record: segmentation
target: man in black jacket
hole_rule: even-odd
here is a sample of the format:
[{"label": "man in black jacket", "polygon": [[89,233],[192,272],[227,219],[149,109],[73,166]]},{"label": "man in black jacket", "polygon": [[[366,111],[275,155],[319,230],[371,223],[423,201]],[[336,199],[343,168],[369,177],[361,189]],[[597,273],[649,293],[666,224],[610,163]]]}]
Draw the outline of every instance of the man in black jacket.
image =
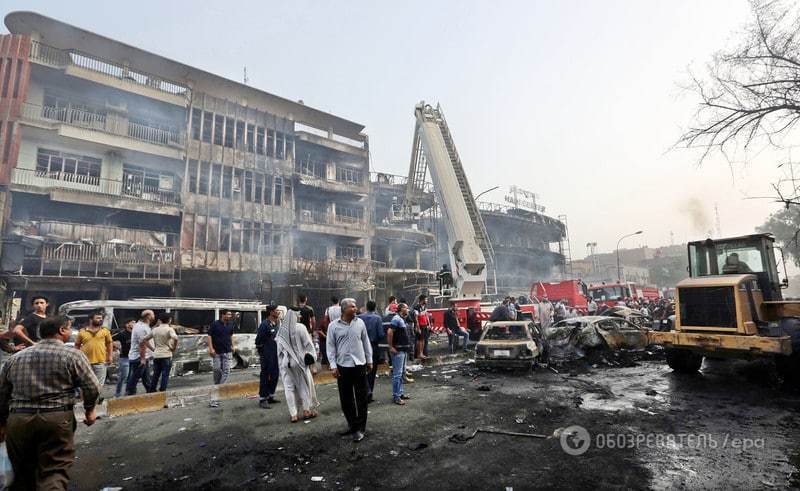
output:
[{"label": "man in black jacket", "polygon": [[276,306],[270,305],[266,307],[266,318],[259,326],[255,342],[256,348],[260,356],[261,367],[260,372],[259,397],[259,405],[261,408],[268,409],[270,403],[279,402],[274,398],[279,376],[279,372],[276,337],[279,326],[279,312]]}]

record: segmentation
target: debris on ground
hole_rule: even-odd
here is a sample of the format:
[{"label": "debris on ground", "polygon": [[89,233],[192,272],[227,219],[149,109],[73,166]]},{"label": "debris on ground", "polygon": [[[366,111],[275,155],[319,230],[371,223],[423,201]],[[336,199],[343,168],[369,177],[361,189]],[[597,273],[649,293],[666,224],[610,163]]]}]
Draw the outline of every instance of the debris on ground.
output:
[{"label": "debris on ground", "polygon": [[482,385],[476,388],[477,391],[486,392],[492,391],[491,390],[491,386],[486,385]]}]

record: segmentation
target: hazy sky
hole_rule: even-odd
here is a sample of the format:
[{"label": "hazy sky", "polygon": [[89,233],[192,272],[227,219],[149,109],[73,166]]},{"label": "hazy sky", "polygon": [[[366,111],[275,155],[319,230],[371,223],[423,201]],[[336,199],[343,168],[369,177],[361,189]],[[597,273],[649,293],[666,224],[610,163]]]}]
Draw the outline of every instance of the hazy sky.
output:
[{"label": "hazy sky", "polygon": [[[538,193],[549,215],[567,214],[574,257],[584,257],[588,241],[598,242],[598,251],[613,250],[619,237],[642,228],[646,233],[623,242],[628,246],[669,244],[672,231],[675,242],[703,238],[714,225],[714,207],[717,203],[723,235],[751,233],[777,206],[772,202],[745,198],[767,195],[777,173],[775,165],[786,153],[767,153],[756,163],[731,169],[725,161],[712,160],[697,168],[697,153],[669,150],[691,118],[697,99],[679,87],[687,81],[687,67],[701,68],[713,52],[729,43],[750,15],[746,0],[702,1],[450,1],[206,2],[172,1],[100,2],[9,0],[3,3],[7,10],[32,10],[241,82],[245,65],[252,86],[361,122],[370,136],[373,169],[407,175],[413,126],[413,107],[418,101],[441,102],[475,194],[497,185],[515,184]],[[504,193],[498,189],[481,198],[502,203]]]}]

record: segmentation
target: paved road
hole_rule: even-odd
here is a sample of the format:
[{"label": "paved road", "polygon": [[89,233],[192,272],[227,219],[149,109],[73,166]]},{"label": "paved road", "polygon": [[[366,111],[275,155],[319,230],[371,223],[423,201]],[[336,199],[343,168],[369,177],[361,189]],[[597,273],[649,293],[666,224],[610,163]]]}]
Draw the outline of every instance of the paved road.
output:
[{"label": "paved road", "polygon": [[[577,366],[555,373],[543,369],[530,374],[478,373],[468,364],[425,369],[407,389],[413,398],[405,408],[390,404],[388,378],[378,379],[379,400],[370,407],[367,439],[356,445],[335,435],[344,425],[334,384],[319,387],[320,417],[308,423],[289,424],[285,404],[269,410],[258,409],[255,400],[229,400],[219,410],[200,406],[170,409],[156,413],[103,420],[90,428],[78,428],[78,456],[73,481],[76,489],[98,489],[104,486],[121,486],[125,489],[238,489],[265,486],[298,489],[370,489],[390,487],[457,489],[490,489],[546,487],[596,488],[716,488],[739,489],[800,486],[800,396],[781,389],[769,364],[709,361],[699,376],[676,376],[658,359],[612,367]],[[481,433],[467,442],[454,442],[480,428],[550,435],[575,424],[589,431],[589,448],[578,457],[566,454],[559,438],[542,439]],[[607,448],[612,441],[626,448]],[[580,441],[568,439],[573,448]]]}]

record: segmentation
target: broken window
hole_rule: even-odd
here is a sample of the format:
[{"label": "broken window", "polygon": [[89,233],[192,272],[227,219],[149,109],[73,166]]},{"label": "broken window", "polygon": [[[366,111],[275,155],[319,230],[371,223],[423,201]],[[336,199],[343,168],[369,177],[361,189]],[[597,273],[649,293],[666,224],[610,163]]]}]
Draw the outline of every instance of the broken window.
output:
[{"label": "broken window", "polygon": [[244,171],[244,197],[245,201],[249,202],[253,201],[253,171]]},{"label": "broken window", "polygon": [[269,129],[267,131],[267,157],[275,157],[275,130]]},{"label": "broken window", "polygon": [[190,193],[197,193],[197,188],[198,168],[199,162],[190,158],[188,166],[188,189]]},{"label": "broken window", "polygon": [[[36,176],[59,180],[94,185],[99,185],[102,163],[101,159],[85,156],[70,155],[56,151],[39,148],[37,152]],[[13,133],[8,130],[6,137],[6,151],[8,150]],[[10,123],[8,129],[13,129]]]},{"label": "broken window", "polygon": [[256,132],[256,153],[262,156],[265,152],[264,146],[265,144],[265,131],[263,127],[257,127]]},{"label": "broken window", "polygon": [[201,134],[202,111],[197,108],[192,107],[191,128],[191,132],[192,138],[196,140],[200,140]]},{"label": "broken window", "polygon": [[202,138],[202,142],[210,143],[212,135],[213,115],[212,113],[205,111],[207,112],[203,112]]},{"label": "broken window", "polygon": [[364,258],[364,247],[359,245],[336,245],[336,258]]},{"label": "broken window", "polygon": [[363,221],[363,208],[359,207],[340,205],[336,204],[336,219],[337,223],[357,223]]},{"label": "broken window", "polygon": [[223,169],[222,197],[229,199],[231,198],[232,190],[231,191],[232,183],[233,168],[226,166]]},{"label": "broken window", "polygon": [[272,196],[272,189],[273,181],[272,176],[267,175],[265,176],[264,195],[264,203],[268,205],[273,205]]},{"label": "broken window", "polygon": [[233,185],[232,187],[233,191],[233,195],[232,197],[234,201],[241,201],[241,194],[243,183],[243,173],[242,169],[234,169],[233,180]]},{"label": "broken window", "polygon": [[242,227],[243,236],[242,243],[242,252],[247,253],[253,252],[252,243],[252,230],[253,232],[252,222],[248,221],[244,221]]},{"label": "broken window", "polygon": [[206,216],[202,215],[197,215],[195,218],[195,248],[197,249],[206,250]]},{"label": "broken window", "polygon": [[224,217],[220,219],[220,245],[219,250],[222,252],[229,252],[230,248],[231,230],[231,222],[229,218]]},{"label": "broken window", "polygon": [[216,251],[220,250],[220,221],[219,217],[215,216],[209,216],[208,219],[207,247],[207,250],[212,251]]},{"label": "broken window", "polygon": [[254,129],[254,125],[250,124],[247,124],[246,137],[247,151],[251,153],[255,151]]},{"label": "broken window", "polygon": [[219,164],[213,164],[212,169],[211,181],[210,190],[210,195],[216,197],[220,197],[221,180],[222,166]]},{"label": "broken window", "polygon": [[281,159],[285,159],[285,150],[284,146],[285,142],[284,134],[280,132],[276,132],[276,158]]},{"label": "broken window", "polygon": [[233,147],[234,135],[234,120],[230,117],[225,118],[226,123],[225,132],[225,141],[224,146],[231,148]]},{"label": "broken window", "polygon": [[222,115],[215,115],[214,120],[214,144],[219,145],[223,145],[224,118]]},{"label": "broken window", "polygon": [[198,182],[198,194],[204,195],[208,195],[209,189],[209,181],[210,163],[206,161],[202,161],[200,167],[200,172]]},{"label": "broken window", "polygon": [[231,234],[231,252],[241,252],[242,232],[242,222],[238,220],[232,221]]},{"label": "broken window", "polygon": [[277,175],[274,179],[275,186],[274,193],[274,200],[273,204],[276,206],[282,206],[283,178]]},{"label": "broken window", "polygon": [[286,150],[285,152],[286,156],[286,160],[293,160],[294,156],[294,137],[290,135],[286,134]]},{"label": "broken window", "polygon": [[255,173],[255,184],[253,201],[257,203],[262,203],[262,197],[264,181],[264,176],[260,173]]},{"label": "broken window", "polygon": [[186,250],[191,250],[194,238],[194,214],[184,214],[183,219],[183,227],[181,235],[181,249]]},{"label": "broken window", "polygon": [[236,121],[236,133],[235,138],[236,144],[236,148],[240,150],[244,150],[245,124],[243,121]]},{"label": "broken window", "polygon": [[343,166],[336,165],[336,180],[340,182],[359,185],[363,183],[363,173],[359,170]]}]

